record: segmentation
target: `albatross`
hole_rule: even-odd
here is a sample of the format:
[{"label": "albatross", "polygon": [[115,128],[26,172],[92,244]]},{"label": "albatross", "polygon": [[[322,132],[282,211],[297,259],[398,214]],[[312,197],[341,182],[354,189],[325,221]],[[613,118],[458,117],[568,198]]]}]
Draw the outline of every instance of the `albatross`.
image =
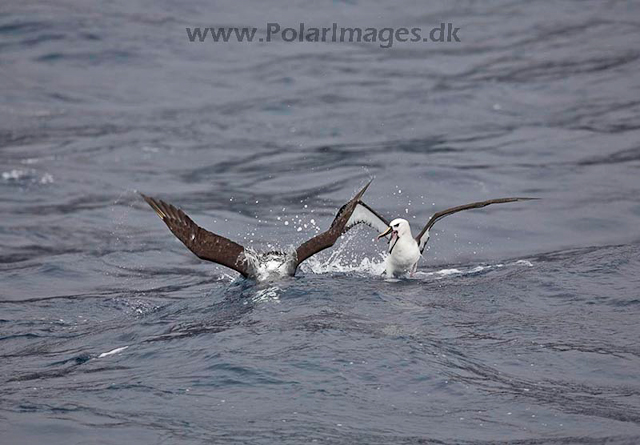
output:
[{"label": "albatross", "polygon": [[384,275],[396,277],[402,276],[409,273],[412,277],[417,268],[418,262],[429,240],[430,230],[436,222],[447,216],[461,211],[485,207],[489,205],[534,200],[539,198],[509,197],[476,202],[446,209],[433,214],[419,234],[413,237],[408,220],[401,218],[397,218],[389,222],[382,216],[362,201],[358,202],[347,223],[346,231],[361,223],[369,226],[381,232],[378,236],[378,240],[389,236],[387,254],[384,262]]},{"label": "albatross", "polygon": [[371,182],[370,180],[351,200],[341,207],[328,230],[315,236],[302,244],[294,250],[288,252],[282,251],[273,251],[261,253],[257,253],[247,249],[239,244],[224,237],[211,232],[199,226],[187,215],[183,211],[164,201],[150,197],[141,193],[142,197],[152,208],[175,236],[200,259],[216,263],[237,271],[243,277],[259,281],[295,275],[299,265],[313,255],[334,245],[337,240],[347,229],[347,224],[361,199]]}]

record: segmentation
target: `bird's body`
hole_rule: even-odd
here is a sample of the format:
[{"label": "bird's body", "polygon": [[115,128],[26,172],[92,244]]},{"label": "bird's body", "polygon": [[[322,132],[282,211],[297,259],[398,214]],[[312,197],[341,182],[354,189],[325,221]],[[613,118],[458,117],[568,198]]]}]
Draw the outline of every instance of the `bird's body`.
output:
[{"label": "bird's body", "polygon": [[201,259],[220,264],[236,271],[244,277],[259,281],[277,279],[287,276],[293,276],[302,262],[319,252],[332,246],[347,229],[347,224],[360,199],[370,184],[370,181],[351,200],[341,207],[328,230],[317,235],[303,243],[298,247],[289,251],[274,251],[261,253],[252,251],[224,237],[211,232],[199,226],[181,210],[165,202],[142,194],[144,199],[153,209],[176,237],[190,250]]},{"label": "bird's body", "polygon": [[287,276],[294,276],[297,268],[297,264],[295,251],[284,251],[256,252],[250,249],[244,249],[244,260],[247,264],[248,276],[260,282],[271,281],[275,281]]},{"label": "bird's body", "polygon": [[420,249],[418,243],[412,236],[409,224],[405,219],[396,219],[389,224],[392,228],[396,223],[401,230],[393,233],[389,242],[388,253],[384,261],[385,271],[385,275],[397,277],[408,273],[413,274],[417,268],[417,264],[421,256]]},{"label": "bird's body", "polygon": [[361,223],[368,225],[382,232],[377,239],[389,237],[388,252],[384,262],[385,269],[384,274],[388,276],[398,277],[408,274],[413,275],[416,271],[418,262],[429,240],[430,230],[436,222],[447,216],[461,211],[482,208],[489,205],[533,200],[537,198],[525,198],[516,197],[512,198],[502,198],[476,202],[443,210],[434,214],[417,236],[413,237],[408,220],[399,218],[389,222],[362,201],[360,201],[354,210],[346,226],[347,230]]}]

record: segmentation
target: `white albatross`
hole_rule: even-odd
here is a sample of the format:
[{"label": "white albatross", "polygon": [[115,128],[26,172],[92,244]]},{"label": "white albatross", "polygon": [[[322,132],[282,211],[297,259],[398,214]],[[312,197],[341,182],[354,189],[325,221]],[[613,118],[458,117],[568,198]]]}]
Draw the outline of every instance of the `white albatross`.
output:
[{"label": "white albatross", "polygon": [[435,223],[446,216],[465,210],[481,208],[493,204],[508,203],[521,201],[535,200],[539,198],[509,197],[476,202],[447,209],[438,212],[433,215],[418,235],[413,237],[408,220],[398,218],[389,222],[363,202],[359,201],[347,224],[346,231],[360,223],[365,224],[381,232],[378,236],[378,240],[390,235],[388,245],[388,253],[384,262],[385,269],[384,274],[388,276],[398,277],[409,273],[412,277],[415,272],[419,261],[430,237],[430,230]]}]

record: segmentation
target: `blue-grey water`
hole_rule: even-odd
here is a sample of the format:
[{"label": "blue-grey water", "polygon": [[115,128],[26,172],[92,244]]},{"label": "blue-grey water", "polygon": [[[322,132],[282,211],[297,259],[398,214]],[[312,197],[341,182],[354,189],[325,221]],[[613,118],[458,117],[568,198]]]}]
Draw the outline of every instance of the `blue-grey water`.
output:
[{"label": "blue-grey water", "polygon": [[[7,444],[461,444],[638,444],[640,436],[640,3],[628,1],[496,2],[204,2],[120,0],[99,2],[2,0],[0,14],[0,444]],[[379,276],[384,246],[368,228],[353,229],[333,248],[306,262],[294,279],[257,285],[239,280],[234,272],[199,260],[177,241],[137,193],[143,192],[177,204],[204,227],[256,249],[293,246],[328,226],[338,208],[370,178],[375,178],[365,197],[369,204],[390,217],[404,216],[417,231],[433,212],[454,205],[502,196],[534,196],[543,200],[498,206],[454,215],[436,224],[429,247],[413,279],[385,280]],[[186,27],[257,26],[263,36],[267,21],[289,26],[433,27],[448,21],[459,27],[462,42],[396,43],[391,49],[364,43],[240,43],[188,42]]]}]

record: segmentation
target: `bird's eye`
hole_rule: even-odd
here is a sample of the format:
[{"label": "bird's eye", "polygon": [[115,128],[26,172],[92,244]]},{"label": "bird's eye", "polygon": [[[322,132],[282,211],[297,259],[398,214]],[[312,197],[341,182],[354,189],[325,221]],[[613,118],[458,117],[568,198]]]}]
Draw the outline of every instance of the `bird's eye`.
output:
[{"label": "bird's eye", "polygon": [[395,228],[399,227],[399,223],[398,223],[394,225]]}]

